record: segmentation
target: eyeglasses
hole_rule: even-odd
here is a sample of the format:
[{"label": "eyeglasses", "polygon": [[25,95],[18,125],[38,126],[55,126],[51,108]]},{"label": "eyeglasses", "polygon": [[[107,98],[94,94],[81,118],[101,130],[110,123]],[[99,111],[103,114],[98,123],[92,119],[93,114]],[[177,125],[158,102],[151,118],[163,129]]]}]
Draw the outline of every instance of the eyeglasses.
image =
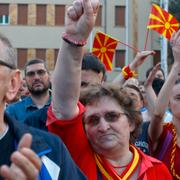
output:
[{"label": "eyeglasses", "polygon": [[30,71],[26,73],[26,76],[30,77],[34,77],[36,73],[39,77],[40,76],[46,75],[45,74],[47,71],[43,69],[41,69],[34,71]]},{"label": "eyeglasses", "polygon": [[110,112],[106,112],[102,115],[96,114],[91,115],[86,118],[86,122],[84,123],[89,124],[93,126],[97,125],[100,121],[101,117],[102,117],[108,122],[115,122],[121,117],[124,115],[125,115],[127,114],[122,112],[108,111]]},{"label": "eyeglasses", "polygon": [[13,65],[11,65],[5,62],[4,60],[0,59],[0,65],[5,66],[11,69],[15,69],[17,68]]}]

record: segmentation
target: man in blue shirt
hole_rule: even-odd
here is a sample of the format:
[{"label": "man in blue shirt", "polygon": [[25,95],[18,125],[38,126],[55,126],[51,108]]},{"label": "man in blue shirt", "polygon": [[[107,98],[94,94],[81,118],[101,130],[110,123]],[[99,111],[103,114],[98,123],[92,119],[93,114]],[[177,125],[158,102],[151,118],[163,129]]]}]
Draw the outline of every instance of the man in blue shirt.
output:
[{"label": "man in blue shirt", "polygon": [[49,90],[50,84],[50,78],[49,73],[44,61],[40,59],[32,59],[26,63],[24,70],[25,76],[25,78],[29,92],[30,92],[30,96],[27,97],[22,99],[22,100],[15,103],[9,105],[6,110],[11,116],[12,117],[19,121],[24,122],[24,121],[28,115],[32,113],[34,111],[50,105],[50,101],[51,101]]}]

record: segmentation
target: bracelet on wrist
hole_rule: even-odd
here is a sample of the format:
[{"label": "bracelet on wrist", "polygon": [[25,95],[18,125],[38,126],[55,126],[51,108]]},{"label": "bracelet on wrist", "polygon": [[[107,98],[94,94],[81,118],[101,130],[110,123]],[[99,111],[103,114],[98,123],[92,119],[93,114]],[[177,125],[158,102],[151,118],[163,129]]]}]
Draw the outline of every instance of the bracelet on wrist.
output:
[{"label": "bracelet on wrist", "polygon": [[134,71],[131,70],[129,66],[130,65],[123,67],[122,70],[122,74],[125,80],[127,80],[132,77],[137,77],[138,74]]},{"label": "bracelet on wrist", "polygon": [[81,47],[87,44],[87,41],[85,40],[78,41],[70,37],[67,33],[63,33],[62,38],[64,41],[73,46],[77,47]]}]

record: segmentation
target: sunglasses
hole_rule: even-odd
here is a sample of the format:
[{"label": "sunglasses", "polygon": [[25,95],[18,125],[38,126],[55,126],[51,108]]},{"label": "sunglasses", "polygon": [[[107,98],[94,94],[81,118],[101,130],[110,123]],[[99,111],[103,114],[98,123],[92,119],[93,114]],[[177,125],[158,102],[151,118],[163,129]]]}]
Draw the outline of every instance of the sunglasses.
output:
[{"label": "sunglasses", "polygon": [[34,77],[37,73],[38,76],[42,76],[45,75],[45,74],[47,71],[43,69],[41,69],[34,71],[30,71],[26,73],[26,76],[30,77]]},{"label": "sunglasses", "polygon": [[4,60],[0,59],[0,65],[5,66],[11,69],[15,69],[17,68],[13,65],[11,65],[5,62]]},{"label": "sunglasses", "polygon": [[94,114],[87,117],[85,122],[87,123],[85,124],[89,124],[94,126],[98,124],[99,123],[101,118],[103,117],[106,121],[107,122],[111,122],[109,123],[114,122],[115,122],[120,118],[125,115],[127,114],[122,112],[108,111],[110,112],[106,112],[102,115]]}]

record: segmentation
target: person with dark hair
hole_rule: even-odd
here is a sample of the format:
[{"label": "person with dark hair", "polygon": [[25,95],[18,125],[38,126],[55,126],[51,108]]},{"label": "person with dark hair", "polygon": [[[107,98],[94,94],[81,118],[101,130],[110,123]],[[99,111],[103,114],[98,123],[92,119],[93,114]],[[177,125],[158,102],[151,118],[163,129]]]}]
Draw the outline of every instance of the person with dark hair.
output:
[{"label": "person with dark hair", "polygon": [[87,53],[83,56],[82,67],[81,85],[82,89],[83,87],[87,87],[87,85],[92,84],[100,84],[106,80],[106,70],[104,65],[96,56],[91,53]]},{"label": "person with dark hair", "polygon": [[[158,68],[160,69],[156,72],[155,77],[155,78],[159,78],[160,79],[165,80],[165,76],[164,72],[162,68]],[[149,68],[146,72],[146,79],[148,77],[153,68],[152,66],[151,68]]]},{"label": "person with dark hair", "polygon": [[30,95],[21,100],[15,103],[9,104],[6,110],[10,115],[19,121],[24,122],[24,121],[28,115],[32,113],[34,111],[45,107],[50,105],[51,97],[49,92],[50,82],[50,76],[44,60],[40,59],[34,59],[27,61],[24,68],[25,78],[25,79]]},{"label": "person with dark hair", "polygon": [[159,161],[144,154],[137,148],[130,143],[137,137],[142,119],[139,112],[135,109],[133,101],[129,96],[125,88],[120,88],[117,86],[109,85],[105,83],[101,84],[94,84],[85,88],[80,97],[81,79],[81,68],[83,52],[83,48],[94,25],[100,3],[96,0],[73,1],[73,5],[68,8],[68,12],[66,18],[65,32],[62,37],[63,39],[62,46],[56,64],[52,80],[52,104],[49,108],[48,113],[47,126],[49,131],[56,134],[63,139],[76,163],[83,171],[89,180],[106,179],[112,179],[116,180],[121,179],[172,179],[166,167]]},{"label": "person with dark hair", "polygon": [[13,48],[9,40],[4,36],[0,33],[0,88],[1,86],[0,95],[0,161],[0,180],[6,179],[7,180],[38,180],[51,180],[49,179],[58,180],[62,179],[65,180],[74,179],[72,180],[86,179],[81,172],[77,167],[71,158],[68,151],[62,141],[57,137],[49,133],[43,132],[37,129],[29,127],[17,121],[10,116],[5,112],[4,112],[6,101],[11,101],[14,97],[19,89],[20,81],[20,72],[17,68],[17,58]]}]

